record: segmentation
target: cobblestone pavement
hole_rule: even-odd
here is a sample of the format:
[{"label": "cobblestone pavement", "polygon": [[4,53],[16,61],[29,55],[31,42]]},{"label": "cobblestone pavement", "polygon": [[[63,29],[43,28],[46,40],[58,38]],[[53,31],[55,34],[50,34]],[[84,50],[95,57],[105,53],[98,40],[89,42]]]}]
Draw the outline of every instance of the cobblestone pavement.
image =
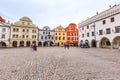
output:
[{"label": "cobblestone pavement", "polygon": [[65,49],[62,47],[39,47],[37,51],[33,51],[29,48],[20,48],[4,49],[0,49],[0,80],[120,80],[120,53],[118,50],[114,49],[115,50],[107,49],[97,49],[95,48],[83,49],[76,47],[72,47],[69,49]]}]

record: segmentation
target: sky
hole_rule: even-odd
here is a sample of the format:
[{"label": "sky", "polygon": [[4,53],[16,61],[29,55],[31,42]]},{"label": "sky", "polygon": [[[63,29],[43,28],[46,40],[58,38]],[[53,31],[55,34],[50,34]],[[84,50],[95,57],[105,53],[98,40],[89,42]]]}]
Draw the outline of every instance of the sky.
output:
[{"label": "sky", "polygon": [[64,26],[62,27],[66,27],[71,23],[75,23],[77,25],[84,20],[93,16],[96,15],[96,12],[100,13],[101,12],[108,9],[110,5],[113,6],[116,4],[120,4],[120,0],[0,0],[0,16],[1,16],[8,21],[12,22],[13,23],[17,21],[19,21],[19,19],[25,16],[30,18],[35,25],[42,29],[44,27],[42,26],[47,26],[51,27],[51,29],[56,27],[60,25]]}]

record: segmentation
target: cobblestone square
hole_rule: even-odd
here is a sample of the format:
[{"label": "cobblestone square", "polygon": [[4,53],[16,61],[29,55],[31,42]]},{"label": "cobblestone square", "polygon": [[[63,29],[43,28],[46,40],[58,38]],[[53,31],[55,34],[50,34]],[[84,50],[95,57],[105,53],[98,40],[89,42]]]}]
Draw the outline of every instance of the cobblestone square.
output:
[{"label": "cobblestone square", "polygon": [[0,80],[120,80],[120,52],[116,49],[111,49],[93,48],[82,48],[82,49],[78,47],[70,47],[70,49],[65,49],[62,47],[38,47],[37,51],[33,51],[29,48],[18,48],[4,49],[0,49]]}]

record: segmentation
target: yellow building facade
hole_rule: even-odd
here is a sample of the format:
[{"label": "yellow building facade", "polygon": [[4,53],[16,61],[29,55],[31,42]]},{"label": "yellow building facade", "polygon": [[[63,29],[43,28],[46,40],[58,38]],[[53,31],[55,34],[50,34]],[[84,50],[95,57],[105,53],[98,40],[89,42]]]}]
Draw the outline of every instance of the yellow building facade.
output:
[{"label": "yellow building facade", "polygon": [[20,20],[11,25],[11,32],[10,43],[10,47],[28,47],[31,46],[29,45],[33,43],[37,45],[38,45],[38,27],[34,24],[33,24],[31,19],[27,17],[21,17],[23,18],[19,19]]},{"label": "yellow building facade", "polygon": [[54,37],[55,41],[55,45],[59,46],[63,46],[66,41],[66,33],[65,28],[63,28],[60,24],[59,26],[55,28],[55,39]]}]

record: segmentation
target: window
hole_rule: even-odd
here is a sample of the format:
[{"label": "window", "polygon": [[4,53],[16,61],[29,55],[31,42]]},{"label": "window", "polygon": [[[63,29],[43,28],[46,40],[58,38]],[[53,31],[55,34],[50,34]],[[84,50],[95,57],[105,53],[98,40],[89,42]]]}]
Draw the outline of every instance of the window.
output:
[{"label": "window", "polygon": [[61,35],[61,33],[58,34]]},{"label": "window", "polygon": [[106,24],[106,22],[104,19],[102,23],[104,24],[102,25]]},{"label": "window", "polygon": [[24,25],[24,22],[21,23]]},{"label": "window", "polygon": [[5,34],[2,34],[2,38],[5,39]]},{"label": "window", "polygon": [[23,29],[23,32],[25,32],[25,29]]},{"label": "window", "polygon": [[57,36],[57,33],[56,34]]},{"label": "window", "polygon": [[43,36],[41,36],[41,39],[43,39]]},{"label": "window", "polygon": [[34,30],[32,30],[32,33],[34,33]]},{"label": "window", "polygon": [[45,39],[47,39],[47,36],[45,36]]},{"label": "window", "polygon": [[111,34],[111,29],[109,28],[106,29],[106,34]]},{"label": "window", "polygon": [[45,34],[45,32],[42,33]]},{"label": "window", "polygon": [[36,34],[34,37],[36,38]]},{"label": "window", "polygon": [[71,39],[74,40],[74,38]]},{"label": "window", "polygon": [[103,30],[99,30],[99,35],[103,35]]},{"label": "window", "polygon": [[109,19],[112,21],[110,22],[114,22],[114,17],[113,17]]},{"label": "window", "polygon": [[7,30],[4,28],[3,27],[2,32],[5,32]]},{"label": "window", "polygon": [[13,32],[15,32],[15,28],[13,28]]},{"label": "window", "polygon": [[59,37],[59,40],[61,40],[61,37]]},{"label": "window", "polygon": [[69,40],[70,40],[70,37],[66,38]]},{"label": "window", "polygon": [[89,37],[89,33],[87,33],[87,37]]},{"label": "window", "polygon": [[53,37],[52,38],[53,40]]},{"label": "window", "polygon": [[84,37],[84,34],[82,34],[82,37]]},{"label": "window", "polygon": [[25,38],[24,34],[22,37],[23,38]]},{"label": "window", "polygon": [[28,38],[28,35],[26,35],[26,38]]},{"label": "window", "polygon": [[116,26],[115,29],[115,33],[120,33],[120,26]]},{"label": "window", "polygon": [[57,40],[57,37],[54,38]]},{"label": "window", "polygon": [[18,38],[18,35],[16,35],[16,38]]},{"label": "window", "polygon": [[89,29],[89,25],[88,24],[87,29]]},{"label": "window", "polygon": [[13,35],[13,38],[15,38],[15,35]]},{"label": "window", "polygon": [[94,32],[92,32],[92,36],[94,36]]},{"label": "window", "polygon": [[81,29],[84,30],[84,28]]},{"label": "window", "polygon": [[19,32],[19,29],[16,29],[17,32]]},{"label": "window", "polygon": [[49,34],[50,36],[50,31]]},{"label": "window", "polygon": [[65,37],[63,37],[63,40],[65,40]]},{"label": "window", "polygon": [[50,40],[50,35],[49,38]]}]

